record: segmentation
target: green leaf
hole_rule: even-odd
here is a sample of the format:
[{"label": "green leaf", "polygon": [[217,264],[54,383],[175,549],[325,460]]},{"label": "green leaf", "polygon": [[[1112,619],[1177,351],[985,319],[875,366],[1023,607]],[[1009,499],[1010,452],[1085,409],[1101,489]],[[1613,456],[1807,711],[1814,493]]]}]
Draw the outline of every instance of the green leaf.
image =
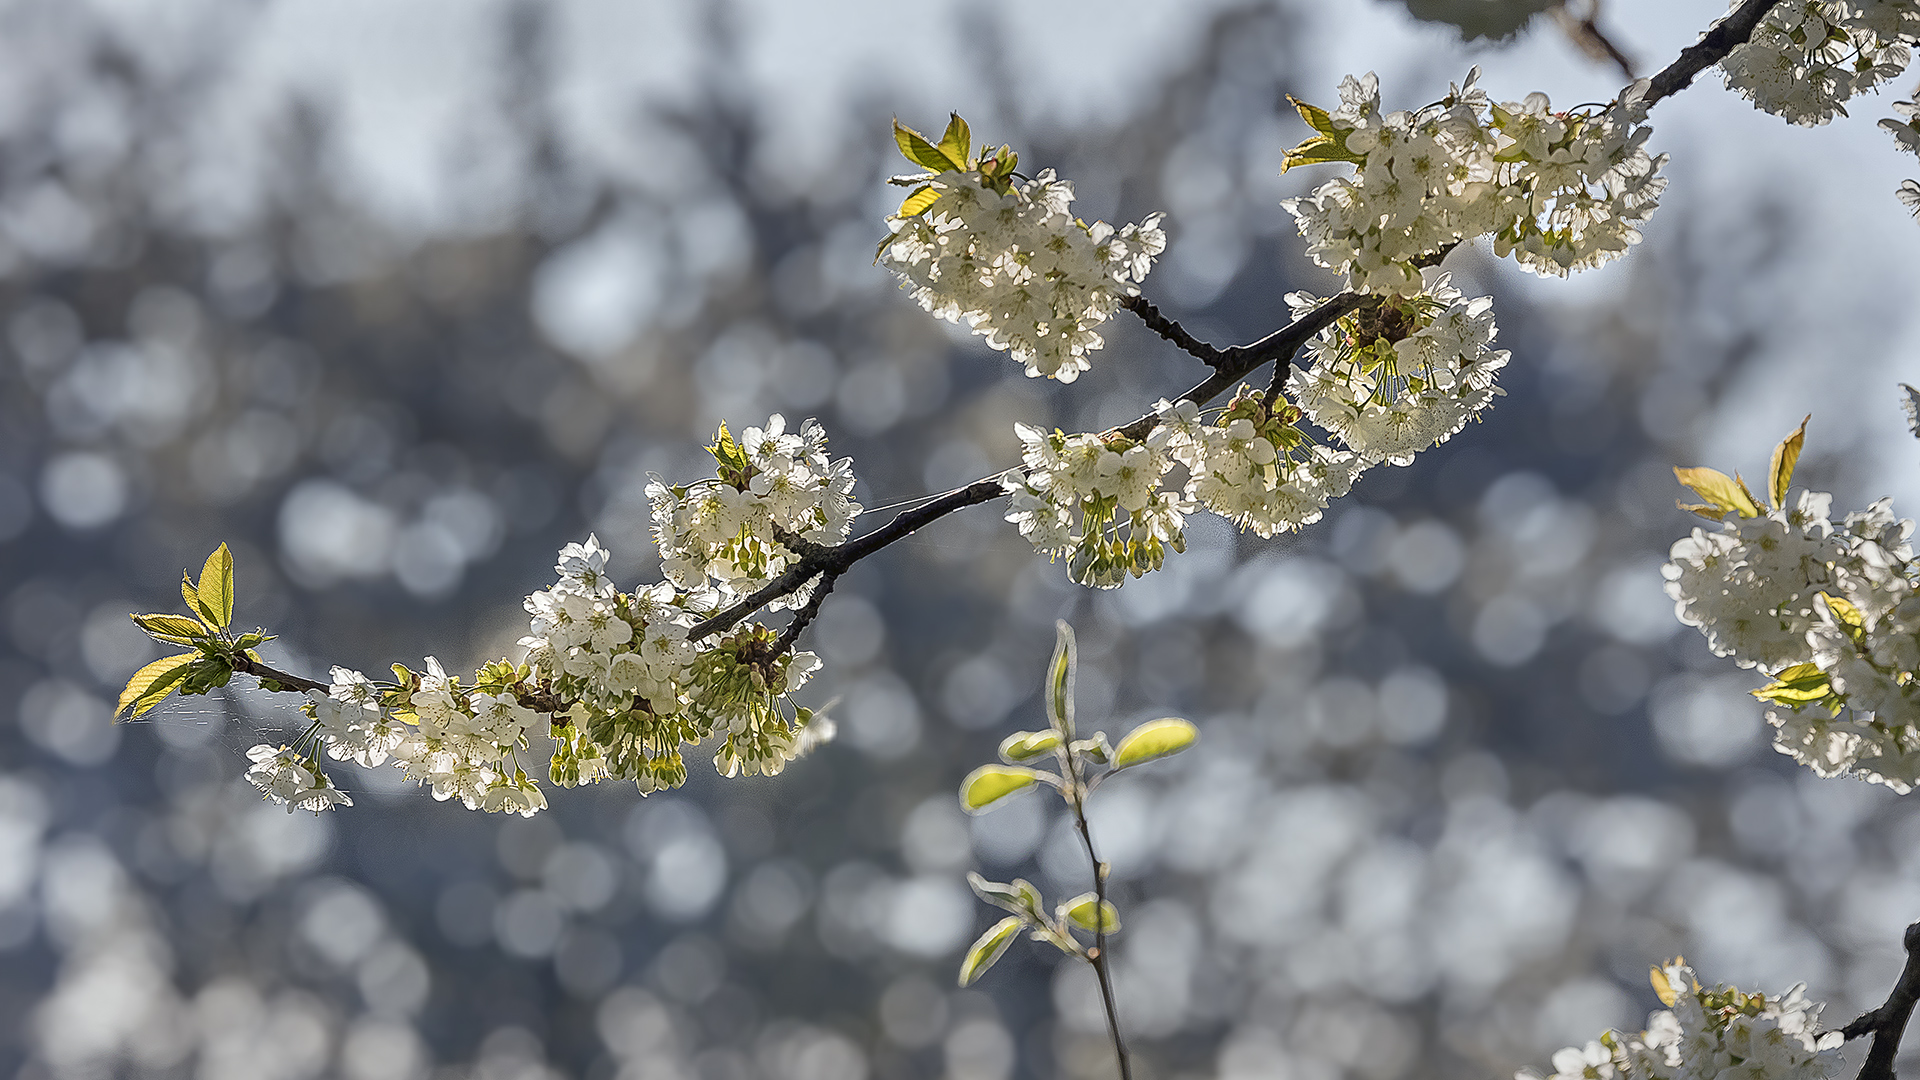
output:
[{"label": "green leaf", "polygon": [[175,644],[190,645],[209,636],[209,629],[197,620],[182,616],[159,613],[155,614],[130,614],[130,618],[145,632],[156,639]]},{"label": "green leaf", "polygon": [[199,653],[186,653],[163,658],[148,664],[133,674],[120,695],[115,711],[115,716],[138,717],[160,703],[187,674],[190,667],[199,657]]},{"label": "green leaf", "polygon": [[1053,752],[1062,742],[1057,732],[1049,730],[1044,732],[1022,731],[1008,736],[999,746],[999,756],[1008,763],[1015,764],[1026,762]]},{"label": "green leaf", "polygon": [[1114,751],[1113,768],[1117,770],[1179,753],[1197,741],[1198,731],[1194,724],[1182,718],[1161,718],[1138,726],[1121,739]]},{"label": "green leaf", "polygon": [[1811,418],[1809,414],[1794,432],[1784,439],[1774,450],[1770,464],[1769,493],[1772,506],[1777,509],[1783,507],[1797,462],[1803,449],[1806,427]]},{"label": "green leaf", "polygon": [[1031,914],[1037,918],[1044,909],[1044,899],[1038,889],[1025,879],[1017,879],[1011,883],[1002,883],[990,881],[976,872],[968,872],[968,882],[974,892],[983,900],[1017,914]]},{"label": "green leaf", "polygon": [[181,589],[182,596],[190,612],[204,612],[197,590],[194,585],[190,571],[183,570]]},{"label": "green leaf", "polygon": [[1834,620],[1842,626],[1853,640],[1859,642],[1863,640],[1865,635],[1864,616],[1855,605],[1843,598],[1823,592],[1817,594],[1820,600],[1824,601]]},{"label": "green leaf", "polygon": [[1074,633],[1070,625],[1062,620],[1056,622],[1057,639],[1056,646],[1049,668],[1046,687],[1046,707],[1050,725],[1063,739],[1072,740],[1074,733],[1074,704],[1077,657]]},{"label": "green leaf", "polygon": [[[1678,481],[1693,491],[1706,501],[1706,507],[1718,511],[1717,515],[1702,516],[1723,516],[1728,513],[1735,513],[1744,518],[1758,517],[1762,513],[1752,494],[1738,476],[1731,477],[1710,468],[1677,468],[1673,469]],[[1681,504],[1681,508],[1698,512],[1701,508]]]},{"label": "green leaf", "polygon": [[[1109,901],[1099,901],[1096,893],[1088,892],[1061,903],[1057,913],[1060,918],[1090,932],[1113,934],[1121,928],[1116,907]],[[1104,917],[1096,918],[1096,910]]]},{"label": "green leaf", "polygon": [[[934,204],[941,196],[941,192],[930,185],[925,185],[912,192],[904,199],[895,216],[902,218],[917,217]],[[892,243],[891,233],[886,243]]]},{"label": "green leaf", "polygon": [[1288,95],[1288,100],[1307,124],[1315,130],[1326,135],[1332,135],[1337,132],[1328,111],[1300,100]]},{"label": "green leaf", "polygon": [[900,123],[896,117],[894,121],[894,133],[897,145],[906,159],[935,172],[965,169],[964,162],[955,162],[917,131]]},{"label": "green leaf", "polygon": [[1114,751],[1103,732],[1096,732],[1092,738],[1076,740],[1070,744],[1071,752],[1095,763],[1104,765],[1112,763]]},{"label": "green leaf", "polygon": [[1780,671],[1769,685],[1749,692],[1756,698],[1795,708],[1824,702],[1834,696],[1828,674],[1810,662],[1793,665]]},{"label": "green leaf", "polygon": [[963,809],[970,813],[980,813],[1007,797],[1029,788],[1043,779],[1044,774],[1022,767],[989,764],[977,768],[966,777],[961,786],[960,799]]},{"label": "green leaf", "polygon": [[206,559],[196,588],[201,608],[215,629],[223,629],[231,623],[234,606],[233,558],[227,545],[223,543]]},{"label": "green leaf", "polygon": [[963,960],[959,973],[959,986],[964,987],[970,986],[1003,956],[1024,923],[1018,916],[1008,916],[995,924],[977,939]]},{"label": "green leaf", "polygon": [[968,125],[956,112],[951,112],[949,123],[937,148],[941,152],[961,171],[965,171],[970,153],[970,131]]}]

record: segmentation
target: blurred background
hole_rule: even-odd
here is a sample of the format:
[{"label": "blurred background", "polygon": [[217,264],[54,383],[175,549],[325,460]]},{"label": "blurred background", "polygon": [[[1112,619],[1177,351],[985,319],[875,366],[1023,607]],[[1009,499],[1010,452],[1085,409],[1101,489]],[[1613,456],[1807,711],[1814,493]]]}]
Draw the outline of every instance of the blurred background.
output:
[{"label": "blurred background", "polygon": [[[1885,100],[1828,129],[1790,129],[1704,80],[1653,116],[1673,183],[1642,247],[1572,283],[1527,278],[1477,250],[1451,260],[1466,287],[1493,293],[1512,364],[1491,417],[1405,469],[1380,468],[1304,535],[1264,543],[1199,516],[1167,570],[1108,594],[1074,589],[987,506],[951,517],[849,573],[810,632],[842,738],[777,778],[719,782],[696,754],[685,789],[644,799],[624,784],[552,793],[553,810],[528,821],[464,812],[378,771],[335,770],[357,805],[322,817],[279,811],[241,780],[246,747],[299,726],[290,704],[256,692],[173,702],[136,725],[108,723],[118,685],[154,653],[125,613],[174,607],[178,574],[223,540],[237,553],[241,622],[281,633],[273,658],[305,674],[439,656],[451,669],[511,651],[558,546],[597,530],[628,584],[652,580],[645,478],[702,476],[713,424],[820,416],[872,509],[973,479],[1015,461],[1014,420],[1091,430],[1195,382],[1197,366],[1122,316],[1092,373],[1063,390],[922,314],[870,260],[893,199],[889,116],[936,131],[949,111],[1076,182],[1087,220],[1169,211],[1172,244],[1145,291],[1210,341],[1250,341],[1283,321],[1285,291],[1337,287],[1306,261],[1279,200],[1323,179],[1277,166],[1304,133],[1283,95],[1331,104],[1341,74],[1377,69],[1390,107],[1418,106],[1479,62],[1495,99],[1607,100],[1624,79],[1543,16],[1496,42],[1377,0],[834,3],[15,0],[0,5],[0,1076],[399,1080],[850,1080],[1112,1076],[1091,980],[1023,943],[973,991],[953,988],[958,955],[992,915],[962,884],[969,867],[1071,896],[1088,882],[1058,807],[1034,797],[973,821],[956,810],[955,785],[1008,731],[1044,723],[1035,690],[1060,616],[1080,630],[1080,714],[1110,732],[1169,713],[1201,724],[1197,750],[1103,789],[1093,811],[1128,926],[1116,944],[1119,990],[1141,1077],[1495,1079],[1653,1009],[1648,964],[1682,952],[1708,977],[1776,991],[1804,978],[1836,1024],[1882,999],[1900,968],[1899,930],[1920,915],[1920,805],[1852,781],[1819,781],[1770,751],[1751,684],[1674,621],[1657,568],[1692,519],[1674,509],[1674,463],[1762,472],[1770,446],[1812,410],[1804,478],[1853,508],[1886,493],[1911,514],[1920,490],[1894,384],[1920,376],[1918,232],[1891,193],[1913,167],[1872,124]],[[1600,26],[1648,74],[1723,10],[1714,2],[1620,1]],[[1499,4],[1418,0],[1415,13],[1484,21]]]}]

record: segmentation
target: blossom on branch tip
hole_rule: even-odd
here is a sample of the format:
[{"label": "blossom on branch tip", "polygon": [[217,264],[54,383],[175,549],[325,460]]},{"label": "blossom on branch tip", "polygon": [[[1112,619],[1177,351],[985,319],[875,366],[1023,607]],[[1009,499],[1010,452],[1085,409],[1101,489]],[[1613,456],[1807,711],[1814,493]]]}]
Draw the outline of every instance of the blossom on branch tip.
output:
[{"label": "blossom on branch tip", "polygon": [[1137,288],[1167,244],[1160,213],[1118,228],[1101,221],[1089,225],[1071,215],[1073,187],[1048,169],[1021,183],[980,170],[949,168],[923,179],[931,203],[888,220],[892,236],[882,244],[880,257],[924,309],[945,321],[964,322],[993,349],[1007,352],[1032,375],[1070,382],[1090,367],[1089,354],[1105,345],[1097,330]]},{"label": "blossom on branch tip", "polygon": [[1912,0],[1783,0],[1768,11],[1747,39],[1719,62],[1728,87],[1766,111],[1797,125],[1818,126],[1846,113],[1843,102],[1899,75],[1909,62],[1911,46],[1920,41],[1920,4]]},{"label": "blossom on branch tip", "polygon": [[1463,240],[1491,234],[1497,256],[1511,256],[1531,272],[1561,276],[1602,264],[1641,239],[1637,227],[1651,216],[1666,182],[1658,173],[1667,158],[1646,153],[1645,80],[1631,85],[1611,104],[1555,113],[1544,94],[1531,94],[1523,102],[1496,104],[1477,85],[1477,67],[1441,101],[1419,110],[1382,113],[1376,76],[1347,77],[1340,86],[1341,107],[1331,112],[1298,102],[1296,108],[1318,134],[1288,153],[1284,167],[1343,162],[1354,165],[1353,175],[1332,179],[1307,196],[1284,201],[1317,264],[1346,275],[1351,289],[1408,296],[1424,289],[1420,264]]}]

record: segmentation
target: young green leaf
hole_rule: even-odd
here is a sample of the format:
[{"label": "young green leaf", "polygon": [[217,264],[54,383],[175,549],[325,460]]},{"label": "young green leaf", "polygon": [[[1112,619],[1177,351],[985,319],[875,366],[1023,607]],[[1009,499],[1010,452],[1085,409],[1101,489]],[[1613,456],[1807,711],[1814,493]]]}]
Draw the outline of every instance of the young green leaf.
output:
[{"label": "young green leaf", "polygon": [[1706,500],[1704,508],[1680,504],[1680,508],[1699,513],[1707,508],[1718,512],[1714,514],[1701,516],[1719,517],[1734,512],[1745,519],[1762,515],[1759,506],[1741,480],[1709,468],[1674,468],[1678,481]]},{"label": "young green leaf", "polygon": [[1113,753],[1113,768],[1117,770],[1175,754],[1189,747],[1197,740],[1198,730],[1191,722],[1180,718],[1163,718],[1139,725],[1120,740]]},{"label": "young green leaf", "polygon": [[990,881],[976,872],[968,872],[968,882],[973,891],[983,900],[1017,914],[1029,913],[1038,916],[1044,907],[1044,900],[1038,889],[1025,879],[1017,879],[1011,883],[1002,883]]},{"label": "young green leaf", "polygon": [[1061,741],[1057,732],[1050,730],[1042,732],[1022,731],[1008,736],[999,746],[998,753],[1003,760],[1011,764],[1023,763],[1051,753],[1059,746]]},{"label": "young green leaf", "polygon": [[183,570],[181,589],[183,600],[190,611],[204,618],[204,611],[190,571]]},{"label": "young green leaf", "polygon": [[198,621],[187,617],[160,613],[156,614],[130,614],[130,618],[145,632],[158,640],[174,644],[191,645],[209,635],[208,629]]},{"label": "young green leaf", "polygon": [[[1064,902],[1060,905],[1057,916],[1085,930],[1110,934],[1116,933],[1121,927],[1117,910],[1111,902],[1098,900],[1096,892],[1088,892]],[[1104,917],[1096,919],[1096,909]]]},{"label": "young green leaf", "polygon": [[1797,462],[1803,449],[1806,427],[1811,418],[1810,413],[1794,432],[1784,439],[1774,450],[1770,464],[1769,493],[1772,506],[1776,509],[1783,508]]},{"label": "young green leaf", "polygon": [[1056,646],[1049,668],[1045,696],[1049,725],[1065,739],[1072,740],[1074,733],[1075,684],[1077,669],[1077,657],[1074,633],[1070,625],[1062,620],[1056,622],[1057,639]]},{"label": "young green leaf", "polygon": [[950,121],[937,148],[949,160],[955,163],[956,168],[962,171],[966,169],[970,152],[970,132],[968,124],[954,111],[950,116]]},{"label": "young green leaf", "polygon": [[936,173],[954,170],[965,170],[964,162],[955,162],[917,131],[899,122],[897,117],[894,121],[894,132],[897,145],[907,159]]},{"label": "young green leaf", "polygon": [[1781,670],[1767,686],[1749,692],[1757,698],[1794,708],[1824,702],[1834,696],[1828,674],[1811,663],[1800,663]]},{"label": "young green leaf", "polygon": [[[895,216],[901,218],[909,218],[918,216],[934,204],[941,196],[941,192],[930,185],[923,185],[912,192],[904,199]],[[891,243],[892,237],[890,233],[886,243]]]},{"label": "young green leaf", "polygon": [[199,657],[199,653],[186,653],[162,658],[146,665],[132,675],[119,697],[114,716],[138,717],[160,703],[187,674],[190,667]]},{"label": "young green leaf", "polygon": [[1023,921],[1018,916],[1008,916],[995,924],[977,939],[963,960],[959,973],[959,985],[964,988],[970,986],[1002,957],[1023,925]]},{"label": "young green leaf", "polygon": [[215,629],[223,629],[231,623],[234,606],[233,558],[226,544],[222,543],[205,561],[196,589],[201,609]]},{"label": "young green leaf", "polygon": [[989,764],[976,769],[965,778],[960,789],[960,799],[963,809],[970,813],[979,813],[990,808],[1004,798],[1029,788],[1042,779],[1044,775],[1034,770],[1021,767]]}]

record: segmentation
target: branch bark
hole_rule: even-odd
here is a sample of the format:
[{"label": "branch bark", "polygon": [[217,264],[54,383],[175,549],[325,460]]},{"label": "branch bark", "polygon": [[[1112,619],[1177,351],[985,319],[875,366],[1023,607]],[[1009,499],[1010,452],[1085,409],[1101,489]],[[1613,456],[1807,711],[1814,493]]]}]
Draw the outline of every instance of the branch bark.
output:
[{"label": "branch bark", "polygon": [[1883,1004],[1857,1018],[1841,1030],[1848,1041],[1872,1033],[1873,1040],[1867,1057],[1858,1075],[1858,1080],[1895,1080],[1894,1064],[1906,1026],[1920,996],[1920,921],[1906,928],[1903,941],[1908,960],[1899,979]]},{"label": "branch bark", "polygon": [[1736,10],[1709,28],[1697,43],[1682,51],[1678,58],[1653,77],[1644,101],[1649,106],[1687,87],[1698,74],[1727,56],[1733,49],[1747,41],[1765,14],[1774,7],[1778,0],[1746,0]]}]

